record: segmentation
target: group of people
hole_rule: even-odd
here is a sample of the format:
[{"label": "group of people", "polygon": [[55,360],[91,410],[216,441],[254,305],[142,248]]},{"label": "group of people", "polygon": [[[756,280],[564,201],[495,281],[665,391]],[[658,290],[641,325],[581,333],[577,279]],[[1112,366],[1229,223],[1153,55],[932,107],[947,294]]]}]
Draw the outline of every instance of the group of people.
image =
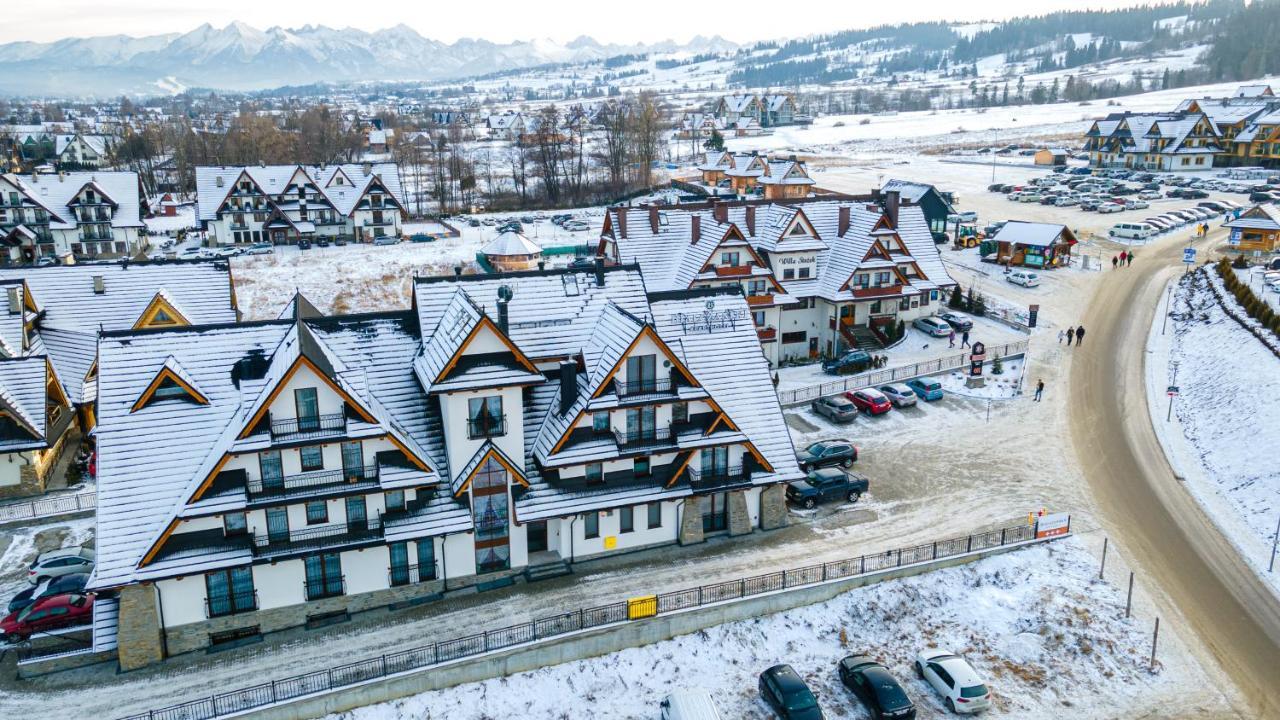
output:
[{"label": "group of people", "polygon": [[1123,251],[1118,255],[1113,255],[1112,262],[1113,269],[1123,266],[1127,267],[1132,264],[1132,260],[1135,258],[1135,253],[1131,251]]},{"label": "group of people", "polygon": [[1204,237],[1209,233],[1210,227],[1208,223],[1201,223],[1196,226],[1195,237]]},{"label": "group of people", "polygon": [[1085,334],[1085,329],[1082,325],[1077,327],[1071,327],[1064,331],[1060,330],[1058,336],[1059,343],[1061,343],[1065,337],[1068,347],[1074,343],[1077,346],[1082,345]]},{"label": "group of people", "polygon": [[[962,334],[962,348],[966,348],[970,346],[969,335],[969,331],[965,330]],[[953,328],[949,334],[948,338],[949,340],[949,347],[954,348],[955,346],[956,334]]]}]

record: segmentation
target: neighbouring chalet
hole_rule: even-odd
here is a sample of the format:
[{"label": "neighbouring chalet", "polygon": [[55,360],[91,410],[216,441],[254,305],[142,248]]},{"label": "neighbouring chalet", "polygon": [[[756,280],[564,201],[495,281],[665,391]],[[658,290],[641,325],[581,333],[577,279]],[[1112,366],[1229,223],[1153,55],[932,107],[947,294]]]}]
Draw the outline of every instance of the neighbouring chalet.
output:
[{"label": "neighbouring chalet", "polygon": [[992,239],[997,248],[994,259],[998,264],[1039,268],[1052,268],[1066,265],[1069,261],[1072,248],[1077,241],[1073,233],[1065,225],[1022,221],[1008,221]]},{"label": "neighbouring chalet", "polygon": [[1102,167],[1120,167],[1160,171],[1205,170],[1213,167],[1215,156],[1225,152],[1226,148],[1217,125],[1204,112],[1187,112],[1166,113],[1112,113],[1102,120],[1095,121],[1085,135],[1084,149],[1089,153],[1091,164]]},{"label": "neighbouring chalet", "polygon": [[235,322],[239,316],[229,266],[223,262],[198,260],[118,264],[87,264],[33,268],[0,269],[0,284],[6,288],[10,325],[0,325],[0,356],[15,357],[39,353],[48,355],[71,403],[80,410],[85,428],[93,426],[92,403],[96,393],[94,364],[98,331],[171,327],[216,322]]},{"label": "neighbouring chalet", "polygon": [[56,141],[56,152],[58,165],[67,169],[96,169],[108,163],[108,156],[110,149],[110,137],[101,135],[90,135],[77,133],[72,135],[58,135]]},{"label": "neighbouring chalet", "polygon": [[881,197],[893,191],[898,194],[902,202],[917,206],[923,213],[931,232],[938,233],[946,232],[949,217],[955,214],[953,194],[941,191],[931,184],[894,179],[888,179],[880,189]]},{"label": "neighbouring chalet", "polygon": [[746,301],[736,287],[653,292],[635,265],[605,267],[600,261],[593,271],[556,271],[414,279],[412,310],[324,318],[300,298],[281,320],[102,334],[100,350],[97,564],[90,589],[119,591],[118,601],[118,658],[126,671],[183,653],[340,614],[414,600],[425,601],[475,586],[499,587],[522,573],[535,578],[578,560],[785,525],[784,483],[802,477]]},{"label": "neighbouring chalet", "polygon": [[784,159],[772,159],[756,152],[746,153],[732,153],[728,151],[708,151],[698,166],[701,176],[701,183],[709,195],[727,194],[743,197],[751,195],[758,195],[770,200],[807,198],[816,182],[809,177],[805,164],[792,155]]},{"label": "neighbouring chalet", "polygon": [[769,127],[794,124],[801,120],[798,114],[794,97],[789,94],[756,95],[744,94],[724,96],[719,99],[714,106],[712,114],[727,125],[741,127],[753,125],[761,127]]},{"label": "neighbouring chalet", "polygon": [[1280,250],[1280,208],[1270,204],[1259,204],[1246,209],[1237,217],[1225,225],[1230,231],[1228,243],[1232,250],[1251,253],[1255,251],[1270,253]]},{"label": "neighbouring chalet", "polygon": [[764,203],[753,201],[639,208],[610,207],[602,228],[597,252],[613,262],[639,262],[652,289],[679,290],[735,284],[742,287],[766,360],[775,365],[783,360],[836,355],[851,347],[881,347],[892,326],[938,311],[947,291],[956,284],[945,271],[921,207],[902,202],[896,192],[883,193],[883,206],[869,196]]},{"label": "neighbouring chalet", "polygon": [[23,175],[9,174],[0,175],[0,260],[5,264],[29,263],[41,258],[63,257],[70,255],[83,259],[134,255],[143,249],[140,188],[137,174],[132,172],[94,171]]},{"label": "neighbouring chalet", "polygon": [[251,243],[295,244],[301,240],[329,239],[366,243],[383,236],[399,237],[406,212],[402,200],[399,172],[395,163],[367,163],[324,166],[280,165],[274,166],[224,166],[196,168],[197,218],[209,232],[209,240],[214,244]]},{"label": "neighbouring chalet", "polygon": [[0,498],[36,495],[42,493],[72,433],[68,432],[74,421],[74,412],[47,356],[38,354],[20,357],[5,357],[0,360]]}]

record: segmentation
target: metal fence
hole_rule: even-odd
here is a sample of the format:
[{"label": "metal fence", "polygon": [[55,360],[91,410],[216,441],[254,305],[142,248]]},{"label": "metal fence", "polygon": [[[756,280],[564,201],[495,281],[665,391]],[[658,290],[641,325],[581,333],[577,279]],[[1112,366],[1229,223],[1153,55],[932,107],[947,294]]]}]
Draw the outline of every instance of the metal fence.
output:
[{"label": "metal fence", "polygon": [[[207,720],[317,693],[321,693],[406,671],[422,669],[463,658],[545,640],[588,629],[626,622],[631,618],[628,601],[561,613],[529,622],[369,658],[327,669],[272,681],[130,716],[121,720]],[[867,574],[1032,540],[1035,536],[1034,525],[1020,524],[982,533],[712,584],[651,596],[649,611],[635,617],[651,617],[716,603]]]},{"label": "metal fence", "polygon": [[[967,366],[971,353],[963,352],[909,365],[873,370],[841,377],[837,380],[794,389],[777,391],[779,402],[784,407],[810,402],[819,398],[843,393],[851,390],[930,375]],[[1028,350],[1029,341],[1022,340],[1001,345],[991,345],[986,348],[987,358],[999,357],[1006,359],[1023,354]]]},{"label": "metal fence", "polygon": [[96,492],[90,491],[77,494],[43,498],[24,502],[19,502],[0,505],[0,523],[37,519],[93,510],[97,507]]}]

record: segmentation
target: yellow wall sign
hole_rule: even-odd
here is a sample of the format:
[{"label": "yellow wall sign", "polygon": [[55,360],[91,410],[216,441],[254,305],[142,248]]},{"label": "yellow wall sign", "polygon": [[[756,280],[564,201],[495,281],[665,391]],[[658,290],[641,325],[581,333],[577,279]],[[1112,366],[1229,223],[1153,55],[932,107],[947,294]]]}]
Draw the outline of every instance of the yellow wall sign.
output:
[{"label": "yellow wall sign", "polygon": [[657,609],[657,600],[655,595],[632,598],[628,599],[627,604],[629,620],[655,616]]},{"label": "yellow wall sign", "polygon": [[617,536],[606,536],[604,539],[604,549],[609,550],[615,549],[617,545]]}]

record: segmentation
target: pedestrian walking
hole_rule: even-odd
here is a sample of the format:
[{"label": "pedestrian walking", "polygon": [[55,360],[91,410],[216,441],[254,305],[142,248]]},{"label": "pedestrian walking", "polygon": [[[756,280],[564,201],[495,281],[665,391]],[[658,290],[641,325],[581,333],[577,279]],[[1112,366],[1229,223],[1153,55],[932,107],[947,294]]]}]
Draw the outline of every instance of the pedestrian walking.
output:
[{"label": "pedestrian walking", "polygon": [[951,330],[949,334],[949,347],[954,348],[956,336],[955,330]]},{"label": "pedestrian walking", "polygon": [[1132,252],[1130,252],[1127,261],[1127,266],[1131,266],[1136,253]]},{"label": "pedestrian walking", "polygon": [[969,331],[965,330],[962,334],[962,348],[966,348],[970,347],[969,338]]},{"label": "pedestrian walking", "polygon": [[1060,329],[1058,335],[1058,341],[1060,345],[1062,343],[1064,338],[1065,338],[1065,331]]},{"label": "pedestrian walking", "polygon": [[1075,330],[1073,326],[1066,331],[1067,341],[1067,345],[1070,346],[1072,345],[1075,335]]},{"label": "pedestrian walking", "polygon": [[1034,402],[1040,402],[1041,400],[1044,387],[1044,382],[1041,378],[1037,383],[1034,396]]},{"label": "pedestrian walking", "polygon": [[1114,255],[1113,254],[1112,262],[1113,270],[1117,268],[1118,264],[1118,256]]},{"label": "pedestrian walking", "polygon": [[1122,251],[1119,256],[1119,261],[1120,265],[1124,265],[1128,256],[1127,252]]},{"label": "pedestrian walking", "polygon": [[1076,329],[1076,343],[1077,347],[1082,345],[1085,334],[1085,329],[1082,325]]}]

